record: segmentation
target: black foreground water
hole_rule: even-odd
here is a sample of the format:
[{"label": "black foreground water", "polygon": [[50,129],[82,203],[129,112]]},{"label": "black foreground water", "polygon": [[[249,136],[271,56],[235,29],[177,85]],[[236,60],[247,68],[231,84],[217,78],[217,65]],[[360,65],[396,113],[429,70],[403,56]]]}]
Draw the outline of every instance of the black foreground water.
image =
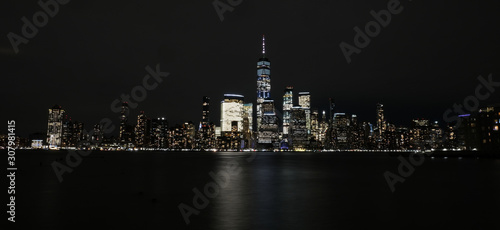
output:
[{"label": "black foreground water", "polygon": [[[397,183],[392,193],[383,174],[387,171],[398,174],[399,158],[383,153],[283,153],[259,152],[254,157],[248,152],[209,153],[191,152],[91,152],[72,172],[63,175],[64,182],[59,182],[51,166],[52,161],[65,162],[67,151],[28,151],[17,150],[16,203],[16,227],[34,229],[219,229],[461,229],[500,229],[500,159],[427,157],[422,165],[415,168],[414,173],[402,183]],[[195,215],[191,215],[187,226],[178,206],[182,203],[193,208],[194,187],[204,193],[204,187],[215,180],[208,173],[233,170],[227,183],[214,198],[207,198],[208,204]]]}]

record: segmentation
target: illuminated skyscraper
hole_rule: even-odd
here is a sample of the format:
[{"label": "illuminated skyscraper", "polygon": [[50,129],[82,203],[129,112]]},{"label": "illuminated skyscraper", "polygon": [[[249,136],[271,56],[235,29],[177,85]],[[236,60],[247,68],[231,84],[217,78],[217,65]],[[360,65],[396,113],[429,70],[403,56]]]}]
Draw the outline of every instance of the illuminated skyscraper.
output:
[{"label": "illuminated skyscraper", "polygon": [[326,141],[328,128],[328,121],[326,117],[326,112],[324,109],[322,112],[322,118],[319,127],[319,137],[318,139],[324,147]]},{"label": "illuminated skyscraper", "polygon": [[[243,107],[243,116],[244,122],[246,118],[248,121],[248,132],[252,132],[253,130],[253,103],[245,103]],[[245,131],[245,128],[244,129]]]},{"label": "illuminated skyscraper", "polygon": [[184,144],[184,148],[187,149],[193,149],[194,147],[194,142],[195,138],[196,130],[195,126],[193,122],[189,121],[190,122],[185,122],[182,127],[184,134],[184,140],[185,140]]},{"label": "illuminated skyscraper", "polygon": [[266,58],[265,42],[265,38],[263,35],[262,42],[262,56],[257,63],[257,131],[260,127],[263,114],[262,107],[262,103],[266,100],[270,98],[271,85],[270,70],[270,61]]},{"label": "illuminated skyscraper", "polygon": [[290,131],[289,135],[291,140],[289,145],[296,150],[300,150],[305,148],[309,145],[306,123],[306,108],[298,106],[294,106],[291,110]]},{"label": "illuminated skyscraper", "polygon": [[207,127],[209,123],[209,116],[210,110],[209,112],[210,106],[210,98],[206,96],[204,96],[203,99],[203,107],[202,122],[202,126]]},{"label": "illuminated skyscraper", "polygon": [[84,126],[82,122],[81,122],[76,121],[71,123],[72,141],[73,142],[71,146],[79,148],[81,144],[80,141],[82,141],[84,136]]},{"label": "illuminated skyscraper", "polygon": [[379,136],[382,137],[382,136],[386,129],[386,124],[384,116],[384,113],[383,104],[379,104],[381,103],[377,104],[376,117],[376,124],[378,131]]},{"label": "illuminated skyscraper", "polygon": [[54,149],[58,149],[60,148],[62,143],[63,127],[63,120],[65,112],[59,105],[55,105],[55,106],[50,109],[49,108],[48,117],[47,142],[49,144],[49,148]]},{"label": "illuminated skyscraper", "polygon": [[245,114],[244,105],[244,96],[235,94],[225,94],[224,99],[221,103],[221,137],[222,143],[220,147],[226,149],[237,149],[241,148],[241,140],[242,134],[244,127]]},{"label": "illuminated skyscraper", "polygon": [[278,139],[278,120],[275,112],[274,101],[270,97],[271,86],[270,69],[270,61],[267,59],[266,54],[265,38],[263,35],[262,44],[262,55],[257,64],[257,141],[261,148],[277,148],[279,144]]},{"label": "illuminated skyscraper", "polygon": [[145,115],[144,111],[141,111],[137,119],[137,124],[135,128],[135,142],[137,147],[146,147],[149,145],[150,139],[150,132],[151,122],[149,118]]},{"label": "illuminated skyscraper", "polygon": [[310,111],[311,104],[311,100],[310,93],[308,92],[299,92],[299,96],[298,98],[300,107],[304,108],[305,112],[306,120],[306,124],[307,134],[310,135],[311,133],[311,109]]},{"label": "illuminated skyscraper", "polygon": [[274,103],[274,100],[264,100],[262,104],[261,103],[262,109],[261,107],[263,113],[262,117],[262,121],[260,127],[258,131],[258,142],[262,148],[279,148],[278,131],[279,127],[278,126],[278,120],[276,114]]},{"label": "illuminated skyscraper", "polygon": [[224,99],[221,103],[221,132],[241,132],[243,129],[243,118],[244,106],[243,102],[244,100],[244,96],[235,94],[225,94]]},{"label": "illuminated skyscraper", "polygon": [[128,118],[129,112],[129,107],[127,102],[123,102],[122,105],[121,110],[120,123],[120,127],[119,134],[120,142],[125,143],[126,143],[129,141],[130,135],[128,131],[129,131],[127,125]]},{"label": "illuminated skyscraper", "polygon": [[333,125],[336,138],[335,140],[335,144],[337,148],[342,149],[349,149],[350,132],[351,120],[347,114],[343,113],[335,113],[334,116],[333,121],[334,121]]},{"label": "illuminated skyscraper", "polygon": [[164,116],[160,118],[156,118],[158,119],[152,121],[151,136],[151,143],[153,147],[158,148],[167,148],[168,146],[168,140],[169,136],[168,127],[168,123]]},{"label": "illuminated skyscraper", "polygon": [[319,114],[317,109],[315,109],[311,111],[310,117],[310,121],[311,135],[314,139],[315,140],[319,140]]},{"label": "illuminated skyscraper", "polygon": [[242,148],[253,148],[253,146],[254,142],[252,137],[253,123],[253,104],[251,103],[246,103],[248,104],[244,104],[243,109],[243,143]]},{"label": "illuminated skyscraper", "polygon": [[293,87],[289,86],[285,88],[283,99],[283,135],[285,135],[285,138],[289,133],[289,127],[290,123],[291,109],[293,106]]},{"label": "illuminated skyscraper", "polygon": [[73,147],[75,146],[75,142],[73,139],[73,123],[70,117],[65,113],[63,117],[62,128],[62,134],[61,143],[61,147],[65,148],[69,147]]},{"label": "illuminated skyscraper", "polygon": [[199,137],[198,139],[199,143],[199,148],[204,149],[213,148],[215,145],[215,136],[214,127],[210,122],[209,116],[210,110],[210,98],[206,96],[203,97],[203,102],[202,106],[203,110],[202,115],[202,120],[198,131],[199,133]]}]

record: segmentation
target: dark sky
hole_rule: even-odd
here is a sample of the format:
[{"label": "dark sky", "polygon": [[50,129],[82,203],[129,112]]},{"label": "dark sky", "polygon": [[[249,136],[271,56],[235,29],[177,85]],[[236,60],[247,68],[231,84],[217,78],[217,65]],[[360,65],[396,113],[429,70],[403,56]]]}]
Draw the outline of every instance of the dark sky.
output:
[{"label": "dark sky", "polygon": [[[320,0],[316,1],[296,0],[281,1],[245,0],[231,12],[226,12],[222,23],[210,0],[154,1],[72,1],[60,7],[58,14],[47,23],[29,43],[20,45],[20,52],[15,54],[6,35],[10,32],[20,34],[23,23],[20,19],[25,16],[31,20],[33,14],[41,9],[36,0],[24,1],[5,0],[0,3],[1,32],[0,49],[3,105],[0,120],[15,119],[20,135],[46,131],[47,109],[56,104],[61,105],[73,119],[83,121],[87,129],[104,117],[110,117],[117,123],[117,115],[110,110],[111,102],[141,83],[146,72],[144,67],[160,65],[162,70],[171,74],[130,114],[134,116],[142,109],[151,117],[166,116],[171,124],[191,120],[197,124],[201,118],[201,98],[205,95],[212,97],[211,119],[218,125],[220,105],[224,93],[236,93],[245,95],[245,101],[256,103],[256,62],[260,55],[260,41],[262,34],[266,34],[268,55],[272,63],[272,96],[280,105],[284,87],[290,85],[295,87],[295,92],[310,90],[314,107],[326,110],[329,96],[337,99],[338,111],[357,114],[362,121],[375,121],[375,103],[384,103],[387,121],[408,126],[410,119],[423,117],[441,120],[443,112],[455,103],[462,103],[465,97],[472,94],[478,83],[477,76],[493,73],[495,79],[500,79],[498,68],[500,48],[500,5],[493,1],[400,1],[404,9],[400,14],[393,15],[391,23],[358,55],[354,55],[352,63],[348,65],[338,45],[343,41],[353,44],[354,26],[362,27],[373,19],[369,11],[387,9],[387,1]],[[495,92],[487,102],[500,102],[500,92]]]}]

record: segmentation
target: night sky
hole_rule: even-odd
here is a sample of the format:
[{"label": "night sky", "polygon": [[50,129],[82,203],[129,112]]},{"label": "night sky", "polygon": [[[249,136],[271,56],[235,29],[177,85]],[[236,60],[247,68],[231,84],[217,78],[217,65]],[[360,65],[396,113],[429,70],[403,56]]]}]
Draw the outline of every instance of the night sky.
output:
[{"label": "night sky", "polygon": [[[499,79],[500,4],[495,1],[400,1],[405,10],[392,17],[392,21],[348,64],[339,47],[342,41],[353,44],[355,26],[362,27],[373,19],[369,11],[387,9],[387,1],[348,1],[307,0],[279,1],[245,0],[231,12],[225,12],[222,23],[210,1],[189,0],[173,1],[72,1],[59,7],[59,11],[28,43],[19,45],[20,52],[16,55],[6,35],[10,32],[21,34],[22,17],[26,16],[31,22],[33,14],[41,9],[36,0],[24,1],[5,0],[0,3],[1,38],[0,47],[2,90],[1,120],[15,119],[18,134],[25,135],[36,132],[46,132],[48,109],[55,104],[61,105],[73,119],[84,122],[86,130],[103,118],[110,117],[118,126],[118,115],[110,110],[110,104],[122,94],[129,94],[132,88],[141,84],[146,72],[145,67],[160,64],[161,70],[171,74],[154,90],[148,92],[147,98],[131,111],[131,123],[135,123],[136,114],[143,109],[149,117],[165,116],[171,125],[192,120],[196,125],[201,120],[202,96],[208,96],[212,98],[211,119],[219,126],[220,103],[224,93],[244,94],[246,102],[256,103],[256,63],[261,54],[261,35],[266,34],[268,56],[271,62],[271,95],[280,110],[284,86],[295,86],[295,96],[300,91],[311,91],[313,107],[327,110],[329,96],[336,99],[337,111],[357,114],[361,121],[375,121],[376,102],[384,103],[387,121],[401,125],[409,125],[411,118],[427,118],[441,121],[443,113],[455,103],[463,103],[464,98],[472,94],[479,83],[477,76],[493,73],[494,79]],[[485,103],[500,102],[500,92],[496,92]]]}]

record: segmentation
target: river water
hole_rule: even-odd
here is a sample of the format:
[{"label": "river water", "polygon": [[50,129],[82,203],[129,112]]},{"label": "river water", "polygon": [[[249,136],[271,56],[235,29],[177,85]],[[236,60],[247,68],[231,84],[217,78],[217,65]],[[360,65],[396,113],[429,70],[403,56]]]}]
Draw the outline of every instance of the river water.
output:
[{"label": "river water", "polygon": [[[425,229],[500,229],[500,159],[426,157],[402,183],[396,183],[394,193],[390,188],[383,174],[388,171],[398,175],[399,158],[384,153],[337,152],[333,153],[211,152],[93,152],[83,158],[73,171],[62,175],[63,183],[59,182],[51,165],[55,161],[65,164],[67,151],[37,151],[17,150],[16,201],[16,226],[45,229],[85,229],[89,228],[130,229]],[[178,206],[183,207],[184,216]]]}]

